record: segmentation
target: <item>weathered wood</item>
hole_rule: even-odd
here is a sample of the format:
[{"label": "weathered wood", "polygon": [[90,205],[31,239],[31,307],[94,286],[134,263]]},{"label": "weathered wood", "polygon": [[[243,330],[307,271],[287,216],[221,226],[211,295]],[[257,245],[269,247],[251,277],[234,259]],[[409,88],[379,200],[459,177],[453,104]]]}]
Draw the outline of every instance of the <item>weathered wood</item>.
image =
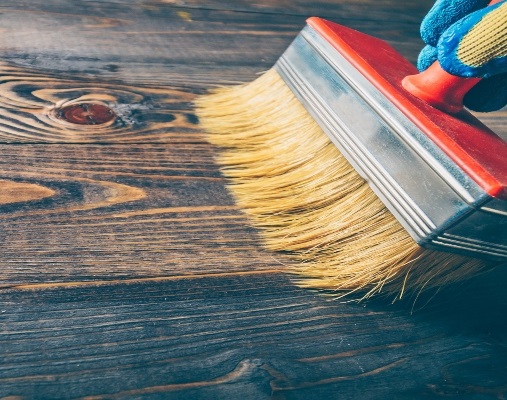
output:
[{"label": "weathered wood", "polygon": [[224,187],[225,183],[213,161],[211,147],[191,135],[187,143],[181,138],[169,144],[135,145],[0,145],[0,182],[8,183],[10,188],[22,188],[24,198],[14,199],[10,189],[0,200],[0,221],[3,250],[0,254],[0,277],[3,282],[57,281],[83,279],[109,279],[122,277],[172,275],[225,271],[237,271],[278,268],[271,255],[262,251],[257,242],[256,236]]},{"label": "weathered wood", "polygon": [[389,41],[414,61],[422,42],[412,39],[417,36],[418,28],[416,23],[429,7],[429,0],[400,8],[397,2],[340,3],[331,1],[317,3],[309,2],[205,2],[194,1],[186,3],[161,1],[89,2],[54,0],[49,2],[35,1],[22,7],[15,1],[2,2],[0,15],[2,60],[51,72],[85,74],[94,79],[105,79],[140,84],[189,86],[199,88],[215,84],[251,80],[257,73],[270,67],[304,25],[306,17],[313,15],[326,16]]},{"label": "weathered wood", "polygon": [[[307,290],[297,289],[283,276],[270,274],[244,275],[239,276],[197,277],[190,279],[161,279],[157,281],[104,284],[99,286],[18,288],[0,293],[2,328],[0,335],[0,396],[18,396],[31,399],[83,397],[97,399],[127,398],[214,399],[349,399],[480,398],[502,398],[507,392],[506,377],[506,346],[491,334],[492,322],[483,316],[477,325],[478,310],[451,300],[451,304],[410,315],[410,305],[393,308],[385,304],[356,305],[342,303]],[[497,327],[501,333],[506,328],[504,319]]]}]

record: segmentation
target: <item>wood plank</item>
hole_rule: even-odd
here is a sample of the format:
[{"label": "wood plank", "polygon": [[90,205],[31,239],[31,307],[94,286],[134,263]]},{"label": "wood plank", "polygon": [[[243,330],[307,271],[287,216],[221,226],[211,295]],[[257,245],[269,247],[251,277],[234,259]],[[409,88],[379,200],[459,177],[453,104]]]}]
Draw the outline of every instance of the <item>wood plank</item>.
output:
[{"label": "wood plank", "polygon": [[464,295],[435,302],[435,306],[411,315],[411,303],[393,307],[381,302],[364,304],[343,303],[307,290],[297,289],[283,275],[253,275],[208,277],[94,286],[13,289],[0,292],[0,396],[18,396],[22,398],[94,398],[247,399],[356,399],[359,394],[362,399],[458,398],[462,399],[501,398],[507,391],[505,384],[507,346],[505,340],[505,318],[499,318],[507,302],[490,296],[478,308],[477,301],[467,301]]},{"label": "wood plank", "polygon": [[0,182],[9,183],[10,187],[23,188],[26,199],[4,196],[0,206],[0,218],[2,249],[0,260],[2,282],[60,281],[64,280],[115,279],[120,277],[174,275],[210,272],[273,269],[279,266],[269,253],[263,251],[253,230],[224,187],[225,182],[213,161],[212,147],[191,136],[188,142],[174,140],[170,145],[151,144],[141,145],[6,145],[0,146]]},{"label": "wood plank", "polygon": [[[197,87],[224,82],[250,80],[257,72],[271,67],[296,34],[301,30],[307,17],[316,14],[323,15],[389,41],[413,60],[421,45],[420,40],[412,40],[418,36],[418,28],[415,22],[412,13],[391,4],[390,10],[376,15],[375,10],[383,10],[387,3],[368,2],[368,13],[364,13],[365,4],[357,5],[329,1],[320,3],[299,2],[276,5],[271,2],[216,2],[212,4],[193,2],[186,9],[173,2],[159,1],[110,2],[104,3],[54,0],[50,2],[35,1],[20,7],[19,2],[7,1],[0,6],[0,25],[3,29],[0,41],[2,60],[26,67],[34,67],[51,72],[68,73],[83,73],[95,79],[119,80],[130,83],[173,84],[179,83]],[[398,16],[386,24],[395,8]],[[430,0],[421,3],[429,8]],[[279,10],[286,10],[285,14],[279,14]],[[406,22],[402,16],[411,20]]]},{"label": "wood plank", "polygon": [[[0,23],[4,30],[0,36],[0,53],[4,63],[0,64],[0,107],[0,141],[95,142],[133,140],[164,141],[171,138],[166,134],[179,129],[186,133],[194,128],[190,101],[196,93],[201,93],[204,87],[253,80],[258,72],[269,69],[304,25],[305,15],[315,15],[313,7],[329,13],[331,18],[367,33],[385,39],[413,62],[423,43],[418,39],[418,23],[398,18],[396,13],[421,16],[431,3],[417,3],[418,11],[399,7],[396,3],[386,2],[367,4],[370,11],[362,18],[347,13],[364,10],[365,3],[345,6],[331,3],[297,3],[269,8],[270,2],[253,6],[246,3],[202,4],[187,4],[191,12],[182,11],[181,4],[158,2],[127,7],[123,2],[89,3],[55,1],[42,2],[36,1],[21,9],[16,3],[5,2],[1,4]],[[64,106],[85,100],[106,103],[119,117],[112,126],[75,126],[54,117],[56,112]],[[479,116],[499,134],[506,134],[505,113]],[[384,10],[392,21],[385,23],[386,15],[377,15],[374,10]],[[294,10],[281,18],[278,13],[282,10]],[[124,135],[129,129],[137,135]]]},{"label": "wood plank", "polygon": [[[15,0],[4,0],[0,7],[8,10],[17,9],[27,9],[39,12],[50,12],[56,14],[83,15],[92,18],[102,18],[102,25],[116,21],[118,16],[127,16],[137,12],[147,15],[152,19],[164,18],[168,11],[175,9],[179,11],[187,9],[191,12],[197,10],[232,11],[239,13],[273,14],[286,16],[295,15],[306,17],[311,16],[320,16],[373,21],[386,19],[395,22],[407,22],[416,25],[433,4],[433,0],[401,3],[391,0],[357,0],[346,3],[335,0],[322,0],[309,2],[304,0],[259,0],[255,2],[244,0],[131,0],[127,2],[123,0],[108,1],[107,3],[96,1],[88,1],[84,2],[74,1],[53,0],[49,2],[38,1],[21,3]],[[192,14],[187,16],[181,15],[182,19],[192,19]],[[131,8],[126,8],[127,3]]]}]

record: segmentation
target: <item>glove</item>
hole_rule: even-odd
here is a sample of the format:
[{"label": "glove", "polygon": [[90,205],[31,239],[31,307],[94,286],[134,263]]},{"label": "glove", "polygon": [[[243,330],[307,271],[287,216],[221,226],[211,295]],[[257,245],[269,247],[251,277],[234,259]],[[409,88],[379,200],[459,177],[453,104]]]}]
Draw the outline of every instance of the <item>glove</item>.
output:
[{"label": "glove", "polygon": [[426,44],[419,56],[417,66],[419,71],[423,71],[437,60],[445,71],[451,74],[462,77],[478,77],[483,79],[467,93],[463,101],[465,106],[471,110],[483,112],[498,110],[507,104],[507,0],[504,0],[487,7],[488,0],[437,0],[421,24],[421,36]]}]

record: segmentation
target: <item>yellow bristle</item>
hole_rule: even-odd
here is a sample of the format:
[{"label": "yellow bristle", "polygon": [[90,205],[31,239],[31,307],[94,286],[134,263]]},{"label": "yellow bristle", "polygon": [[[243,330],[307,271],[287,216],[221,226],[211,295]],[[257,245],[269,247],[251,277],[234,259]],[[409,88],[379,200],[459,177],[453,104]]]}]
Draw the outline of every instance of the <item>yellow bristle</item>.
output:
[{"label": "yellow bristle", "polygon": [[424,249],[417,245],[307,112],[275,70],[271,69],[252,83],[229,88],[220,88],[196,101],[197,113],[211,143],[222,148],[218,160],[224,175],[230,179],[229,187],[237,202],[260,232],[264,244],[270,250],[290,253],[295,261],[289,268],[299,275],[298,284],[307,287],[347,291],[362,291],[367,296],[381,291],[396,292],[399,297],[408,290],[429,288],[464,279],[490,267],[486,262],[459,255]]}]

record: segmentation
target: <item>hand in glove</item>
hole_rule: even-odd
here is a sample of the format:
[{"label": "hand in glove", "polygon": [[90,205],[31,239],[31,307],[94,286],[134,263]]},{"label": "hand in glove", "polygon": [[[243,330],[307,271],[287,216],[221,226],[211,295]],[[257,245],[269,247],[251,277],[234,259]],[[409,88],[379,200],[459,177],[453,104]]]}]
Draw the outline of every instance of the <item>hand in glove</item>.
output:
[{"label": "hand in glove", "polygon": [[482,112],[498,110],[507,104],[507,0],[501,1],[489,6],[485,0],[437,0],[434,5],[421,24],[421,35],[427,46],[420,52],[417,68],[422,71],[429,67],[434,61],[438,60],[442,68],[450,74],[462,77],[484,78],[467,93],[463,101],[465,106],[473,110]]}]

